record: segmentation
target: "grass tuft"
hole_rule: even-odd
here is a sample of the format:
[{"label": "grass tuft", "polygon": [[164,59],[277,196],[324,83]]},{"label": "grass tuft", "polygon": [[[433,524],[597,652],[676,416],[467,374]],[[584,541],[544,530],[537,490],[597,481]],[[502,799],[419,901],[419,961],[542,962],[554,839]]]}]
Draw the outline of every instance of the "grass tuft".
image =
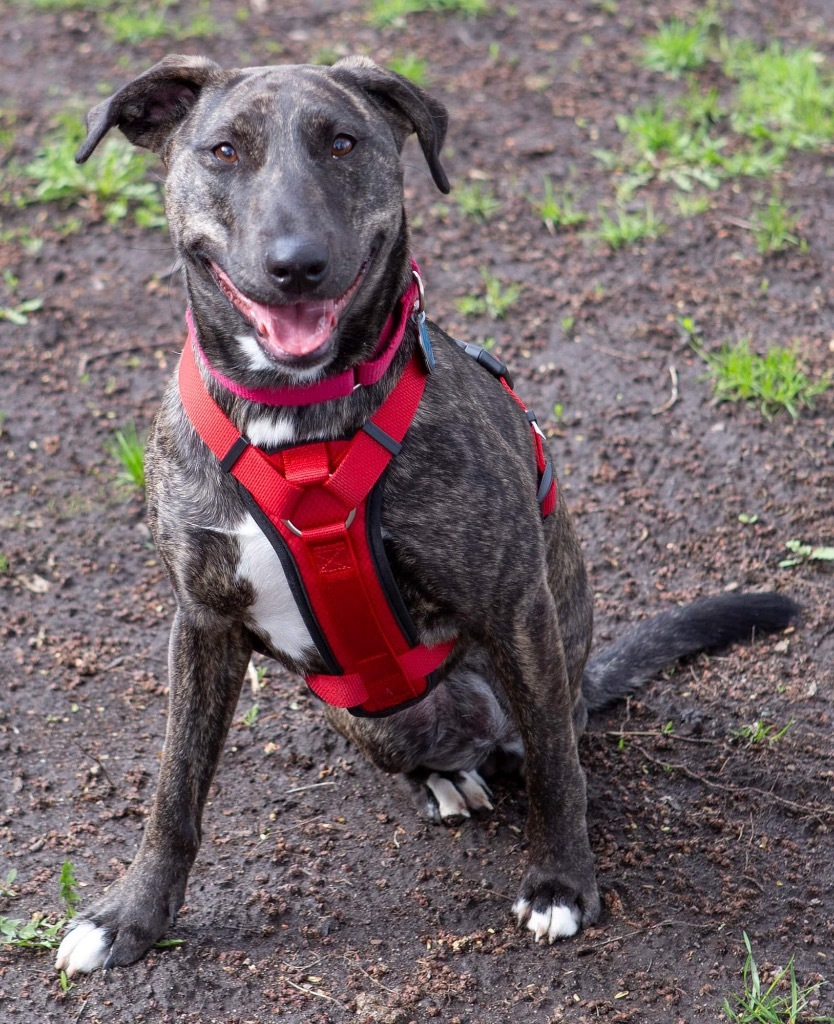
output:
[{"label": "grass tuft", "polygon": [[428,63],[413,52],[393,55],[387,63],[389,68],[421,87],[427,85],[428,75]]},{"label": "grass tuft", "polygon": [[463,214],[471,219],[484,223],[489,222],[501,208],[501,203],[489,186],[477,181],[457,186],[454,197],[456,203]]},{"label": "grass tuft", "polygon": [[[0,946],[7,946],[50,950],[58,946],[67,923],[74,916],[79,899],[76,879],[71,862],[67,860],[62,865],[59,881],[60,895],[65,908],[64,915],[53,922],[41,913],[35,913],[29,921],[0,916]],[[6,887],[4,895],[14,897],[15,893]],[[14,874],[6,878],[7,885],[14,881]]]},{"label": "grass tuft", "polygon": [[806,247],[804,241],[797,233],[797,220],[783,203],[778,193],[773,193],[766,207],[756,210],[752,218],[753,234],[759,253],[764,255],[783,251],[790,247]]},{"label": "grass tuft", "polygon": [[384,27],[412,14],[427,12],[461,14],[468,17],[476,17],[487,12],[489,8],[488,0],[373,0],[370,7],[368,17],[376,27]]},{"label": "grass tuft", "polygon": [[145,485],[144,460],[145,439],[138,434],[137,429],[134,423],[130,423],[123,429],[116,430],[112,439],[106,446],[108,453],[123,467],[118,476],[120,481],[143,490]]},{"label": "grass tuft", "polygon": [[630,213],[620,206],[616,208],[612,217],[606,211],[601,212],[599,224],[594,236],[606,242],[612,250],[631,245],[643,240],[657,238],[665,229],[665,225],[657,218],[651,205],[647,205],[643,210]]},{"label": "grass tuft", "polygon": [[757,403],[764,417],[771,420],[779,411],[787,411],[792,418],[797,418],[802,408],[812,408],[814,399],[830,387],[833,375],[829,372],[815,382],[809,378],[795,347],[772,346],[764,357],[753,352],[747,339],[743,339],[732,345],[726,344],[716,353],[706,352],[698,341],[691,339],[690,344],[706,363],[717,400],[736,402],[741,401]]},{"label": "grass tuft", "polygon": [[481,273],[484,283],[484,294],[477,296],[466,296],[456,301],[455,305],[464,315],[473,316],[480,316],[485,315],[494,320],[502,319],[519,298],[521,293],[521,287],[516,284],[510,284],[505,287],[497,276],[490,274],[486,268],[482,268]]},{"label": "grass tuft", "polygon": [[661,25],[657,32],[646,40],[643,53],[643,63],[650,70],[667,73],[677,78],[685,72],[694,70],[703,66],[707,59],[707,41],[703,27],[700,22],[690,26],[676,18]]},{"label": "grass tuft", "polygon": [[758,720],[752,724],[742,725],[731,733],[732,738],[751,746],[760,745],[771,745],[776,743],[784,737],[794,724],[794,719],[790,719],[788,723],[781,728],[764,720]]},{"label": "grass tuft", "polygon": [[744,992],[740,995],[733,995],[724,1001],[723,1010],[726,1019],[733,1024],[811,1024],[815,1022],[834,1022],[834,1017],[805,1014],[811,998],[820,986],[819,982],[800,990],[795,974],[793,956],[785,968],[778,970],[770,984],[765,987],[753,954],[750,939],[745,931],[743,935],[747,956],[743,970],[743,980]]},{"label": "grass tuft", "polygon": [[817,148],[829,144],[834,132],[834,80],[821,55],[807,48],[783,51],[780,43],[774,42],[764,51],[757,50],[744,40],[725,44],[724,72],[739,82],[731,120],[734,131],[753,138],[773,141],[792,149]]},{"label": "grass tuft", "polygon": [[580,225],[587,221],[589,215],[576,208],[573,196],[566,191],[558,195],[554,192],[553,185],[549,177],[544,177],[543,182],[544,196],[540,199],[530,197],[529,201],[551,234],[560,228],[568,228]]},{"label": "grass tuft", "polygon": [[79,205],[101,210],[110,224],[120,222],[132,209],[137,225],[147,227],[165,227],[165,220],[159,185],[146,179],[149,156],[134,149],[126,140],[114,136],[106,140],[90,163],[79,166],[74,162],[74,154],[84,135],[83,127],[73,116],[65,115],[59,120],[63,128],[57,136],[47,140],[41,154],[23,168],[23,173],[36,183],[25,201],[32,203],[58,202],[68,206]]}]

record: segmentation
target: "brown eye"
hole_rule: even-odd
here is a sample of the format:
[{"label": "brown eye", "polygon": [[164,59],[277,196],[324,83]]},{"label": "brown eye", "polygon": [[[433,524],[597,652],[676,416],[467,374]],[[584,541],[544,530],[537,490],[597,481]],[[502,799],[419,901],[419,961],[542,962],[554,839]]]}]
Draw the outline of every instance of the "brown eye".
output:
[{"label": "brown eye", "polygon": [[222,162],[232,164],[238,162],[239,158],[237,151],[230,143],[224,143],[215,147],[212,152],[215,157]]},{"label": "brown eye", "polygon": [[356,140],[352,137],[346,134],[339,134],[333,140],[331,148],[331,155],[335,158],[343,157],[350,153],[356,144]]}]

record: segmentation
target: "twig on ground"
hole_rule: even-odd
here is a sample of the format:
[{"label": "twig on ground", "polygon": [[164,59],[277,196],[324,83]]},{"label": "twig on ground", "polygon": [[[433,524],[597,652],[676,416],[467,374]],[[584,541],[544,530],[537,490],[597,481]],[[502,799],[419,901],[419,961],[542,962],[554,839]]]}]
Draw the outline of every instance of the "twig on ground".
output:
[{"label": "twig on ground", "polygon": [[754,227],[753,223],[748,220],[746,220],[732,216],[725,216],[723,219],[725,223],[739,227],[745,230],[752,231]]},{"label": "twig on ground", "polygon": [[285,791],[285,796],[323,787],[334,786],[336,783],[332,781],[324,781],[317,783],[298,787]]},{"label": "twig on ground", "polygon": [[305,987],[297,984],[287,979],[283,979],[286,984],[300,992],[309,995],[313,995],[317,997],[331,1002],[339,1006],[343,1011],[347,1011],[347,1006],[335,998],[320,990],[309,987]]},{"label": "twig on ground", "polygon": [[643,737],[661,739],[675,740],[681,742],[699,745],[713,745],[719,741],[709,739],[684,736],[674,733],[665,733],[659,730],[648,730],[631,732],[619,731],[607,731],[605,735],[611,737],[622,739],[627,739],[637,737]]},{"label": "twig on ground", "polygon": [[659,406],[651,410],[653,416],[658,415],[672,408],[676,403],[679,397],[679,385],[677,372],[675,366],[670,364],[668,368],[672,383],[670,398]]},{"label": "twig on ground", "polygon": [[611,944],[625,940],[653,929],[679,925],[696,930],[705,930],[712,929],[716,926],[711,922],[698,924],[690,921],[680,922],[669,918],[662,921],[647,925],[625,934],[612,937],[601,942],[579,948],[576,952],[576,956],[585,956],[595,952],[599,949]]},{"label": "twig on ground", "polygon": [[105,767],[99,758],[87,750],[76,740],[72,741],[84,755],[93,761],[99,768],[107,782],[113,790],[118,792],[118,788],[109,775]]},{"label": "twig on ground", "polygon": [[685,765],[666,762],[652,756],[638,743],[633,743],[632,747],[638,751],[646,760],[666,770],[674,770],[679,771],[689,778],[709,788],[740,795],[755,794],[766,798],[800,813],[814,818],[824,825],[823,817],[834,818],[834,807],[813,807],[801,804],[779,796],[773,792],[750,786],[734,786],[719,783],[709,779],[690,769]]}]

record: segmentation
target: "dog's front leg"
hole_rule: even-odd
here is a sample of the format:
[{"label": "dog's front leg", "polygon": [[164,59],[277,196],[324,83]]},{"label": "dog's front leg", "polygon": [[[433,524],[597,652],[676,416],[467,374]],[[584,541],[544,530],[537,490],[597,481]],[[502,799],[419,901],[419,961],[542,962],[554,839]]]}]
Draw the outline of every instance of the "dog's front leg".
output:
[{"label": "dog's front leg", "polygon": [[245,630],[208,614],[188,615],[178,610],[172,629],[169,658],[170,682],[169,715],[156,795],[139,850],[126,874],[83,914],[61,943],[56,966],[70,974],[129,964],[141,957],[173,922],[184,899],[187,879],[200,844],[202,811],[235,709],[252,648]]},{"label": "dog's front leg", "polygon": [[538,939],[554,940],[571,936],[598,917],[600,904],[587,830],[585,779],[579,761],[573,718],[575,697],[569,684],[555,603],[547,585],[543,583],[536,594],[516,610],[509,636],[506,627],[493,645],[493,653],[521,731],[525,749],[528,801],[528,865],[514,909],[520,925],[526,925]]}]

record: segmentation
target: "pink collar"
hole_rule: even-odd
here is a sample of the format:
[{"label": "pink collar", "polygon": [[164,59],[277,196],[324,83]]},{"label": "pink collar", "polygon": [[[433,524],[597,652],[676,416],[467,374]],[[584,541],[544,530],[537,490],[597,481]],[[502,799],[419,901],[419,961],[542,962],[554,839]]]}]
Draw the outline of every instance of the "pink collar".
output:
[{"label": "pink collar", "polygon": [[326,402],[347,396],[358,386],[368,386],[379,381],[389,366],[402,342],[409,316],[418,306],[422,309],[422,287],[417,266],[412,260],[414,279],[400,300],[398,309],[389,316],[371,360],[331,377],[306,385],[278,388],[247,388],[227,377],[211,365],[199,344],[190,309],[186,311],[188,338],[195,354],[214,380],[238,397],[262,404],[276,406],[298,406]]}]

